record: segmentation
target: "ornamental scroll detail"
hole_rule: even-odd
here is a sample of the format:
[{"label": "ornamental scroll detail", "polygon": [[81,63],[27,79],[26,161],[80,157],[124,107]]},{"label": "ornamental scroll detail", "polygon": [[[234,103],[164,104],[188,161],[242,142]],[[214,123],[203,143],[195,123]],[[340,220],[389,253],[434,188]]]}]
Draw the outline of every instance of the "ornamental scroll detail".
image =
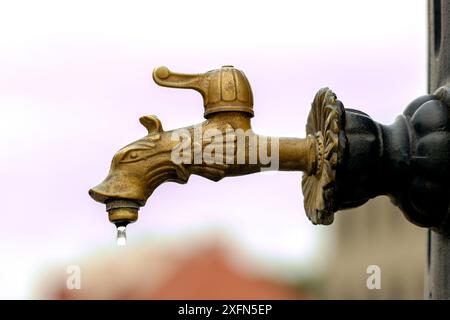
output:
[{"label": "ornamental scroll detail", "polygon": [[323,88],[317,92],[315,97],[308,117],[306,129],[308,136],[314,138],[316,142],[316,161],[315,170],[310,174],[304,174],[302,180],[302,188],[304,196],[304,205],[306,213],[312,223],[328,225],[332,223],[334,219],[334,212],[337,211],[335,177],[336,179],[336,170],[339,160],[339,147],[340,141],[339,134],[343,126],[343,120],[344,109],[343,104],[339,101],[334,93],[329,88]]}]

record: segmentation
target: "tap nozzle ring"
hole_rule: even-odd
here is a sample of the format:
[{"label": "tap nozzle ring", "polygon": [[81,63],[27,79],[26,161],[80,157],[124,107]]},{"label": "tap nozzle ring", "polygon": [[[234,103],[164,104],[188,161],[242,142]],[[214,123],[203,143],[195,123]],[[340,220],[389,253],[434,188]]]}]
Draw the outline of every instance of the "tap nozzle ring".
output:
[{"label": "tap nozzle ring", "polygon": [[117,199],[106,202],[106,210],[108,214],[110,222],[114,223],[117,227],[121,226],[125,226],[136,221],[138,217],[138,211],[140,207],[135,201],[123,199]]}]

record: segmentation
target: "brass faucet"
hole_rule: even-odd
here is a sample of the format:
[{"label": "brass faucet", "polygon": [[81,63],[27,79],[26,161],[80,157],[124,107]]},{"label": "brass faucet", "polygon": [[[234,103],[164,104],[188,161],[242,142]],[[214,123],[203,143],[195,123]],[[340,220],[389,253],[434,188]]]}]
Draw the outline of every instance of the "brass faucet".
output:
[{"label": "brass faucet", "polygon": [[[124,226],[137,220],[139,208],[144,205],[152,193],[162,182],[169,181],[185,184],[191,174],[199,175],[214,181],[218,181],[225,177],[247,175],[265,170],[304,171],[303,188],[306,193],[305,206],[314,223],[331,223],[333,214],[321,214],[333,211],[327,200],[331,195],[331,191],[326,188],[334,179],[334,169],[337,164],[338,135],[341,104],[330,90],[324,89],[317,94],[310,114],[307,129],[308,135],[305,139],[268,137],[258,135],[251,130],[251,119],[254,115],[252,90],[244,73],[231,65],[201,74],[187,74],[175,73],[164,67],[155,68],[153,78],[157,84],[167,87],[194,89],[202,94],[206,120],[200,124],[170,131],[164,131],[160,120],[155,116],[142,116],[139,121],[148,131],[148,135],[120,149],[113,158],[109,174],[103,182],[89,191],[90,196],[96,201],[106,204],[109,220],[117,226]],[[183,147],[185,152],[176,162],[174,157]]]},{"label": "brass faucet", "polygon": [[449,191],[450,187],[450,88],[445,86],[428,95],[413,100],[392,125],[383,125],[374,121],[365,113],[352,109],[346,109],[331,90],[324,88],[318,91],[313,101],[306,125],[306,138],[289,138],[267,137],[254,133],[251,128],[251,119],[254,115],[252,89],[243,72],[231,66],[224,66],[220,69],[201,74],[177,74],[164,67],[156,68],[153,73],[153,80],[161,86],[193,89],[199,92],[203,97],[206,120],[200,124],[165,132],[157,116],[143,116],[139,120],[148,131],[148,135],[120,149],[113,158],[109,174],[103,182],[88,192],[94,200],[105,204],[110,220],[119,228],[137,220],[139,208],[144,205],[154,190],[166,180],[185,184],[192,173],[216,181],[228,176],[239,176],[267,170],[303,171],[302,185],[305,212],[313,224],[332,224],[335,211],[358,206],[379,195],[388,195],[410,221],[419,226],[430,227],[443,233],[450,233]]}]

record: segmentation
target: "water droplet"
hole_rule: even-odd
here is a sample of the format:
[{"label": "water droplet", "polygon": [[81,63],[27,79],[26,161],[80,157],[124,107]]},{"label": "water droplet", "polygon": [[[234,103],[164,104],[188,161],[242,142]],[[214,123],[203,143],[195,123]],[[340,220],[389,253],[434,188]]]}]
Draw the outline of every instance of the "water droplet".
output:
[{"label": "water droplet", "polygon": [[125,246],[127,241],[126,234],[126,227],[124,226],[120,226],[118,227],[117,228],[117,245],[120,246]]}]

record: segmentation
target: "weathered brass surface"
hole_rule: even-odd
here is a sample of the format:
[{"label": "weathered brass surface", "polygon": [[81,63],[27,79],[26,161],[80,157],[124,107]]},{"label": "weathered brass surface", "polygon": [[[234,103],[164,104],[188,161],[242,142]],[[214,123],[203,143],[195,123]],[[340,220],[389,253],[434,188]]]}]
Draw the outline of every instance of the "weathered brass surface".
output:
[{"label": "weathered brass surface", "polygon": [[323,224],[327,225],[332,223],[334,218],[334,214],[338,209],[336,201],[336,188],[335,184],[336,174],[336,170],[341,160],[341,152],[340,147],[345,139],[342,135],[343,119],[343,106],[334,93],[327,88],[320,89],[314,99],[307,121],[306,130],[309,137],[314,137],[316,143],[315,154],[317,161],[317,165],[314,172],[310,172],[303,175],[302,184],[305,211],[309,219],[315,224]]},{"label": "weathered brass surface", "polygon": [[[254,114],[253,107],[253,94],[249,83],[243,72],[231,66],[225,66],[220,69],[201,74],[190,75],[171,72],[167,67],[160,67],[154,70],[153,79],[161,86],[193,89],[201,93],[204,101],[205,121],[197,125],[169,131],[164,131],[160,120],[154,115],[141,117],[140,122],[149,131],[146,136],[126,146],[117,152],[112,161],[109,174],[103,182],[89,191],[90,196],[96,201],[106,204],[110,222],[122,225],[136,221],[138,208],[144,205],[155,189],[163,182],[170,181],[185,184],[192,173],[217,182],[224,177],[245,175],[267,170],[304,171],[303,188],[305,195],[305,207],[310,218],[315,223],[331,223],[333,210],[329,206],[327,199],[334,177],[334,168],[337,162],[337,152],[339,125],[337,108],[341,107],[333,93],[326,89],[319,92],[313,105],[307,130],[309,135],[304,139],[267,137],[258,135],[251,130],[251,118]],[[180,130],[187,133],[191,139],[189,143],[191,150],[188,163],[175,163],[172,158],[172,153],[180,143],[172,138]],[[195,161],[212,144],[215,150],[222,150],[224,158],[233,160],[218,163],[205,160]],[[201,143],[195,140],[196,135],[203,136],[212,130],[216,130],[221,139],[203,139]],[[259,156],[264,148],[271,157],[277,157],[278,165],[274,166]],[[239,129],[247,134],[243,148],[239,149],[238,138],[234,135]],[[257,156],[252,160],[250,155],[256,149]],[[278,150],[271,150],[275,144]],[[249,141],[257,141],[255,146]]]},{"label": "weathered brass surface", "polygon": [[201,93],[204,101],[205,112],[204,114],[205,118],[212,114],[227,111],[237,111],[246,113],[250,116],[254,116],[253,107],[253,94],[249,83],[244,73],[232,66],[223,66],[221,69],[213,70],[203,74],[189,74],[175,73],[171,71],[166,67],[160,67],[155,69],[153,73],[153,78],[156,83],[162,86],[177,88],[186,88],[193,89]]},{"label": "weathered brass surface", "polygon": [[[220,69],[193,75],[175,73],[164,67],[155,69],[152,77],[160,86],[195,89],[203,95],[206,120],[200,124],[170,131],[164,131],[161,123],[156,116],[144,116],[139,119],[148,132],[145,137],[122,148],[113,158],[109,174],[101,184],[89,191],[92,198],[106,205],[110,220],[117,225],[124,225],[137,219],[139,207],[143,206],[156,188],[166,180],[185,184],[192,173],[216,181],[225,177],[245,175],[267,170],[303,171],[302,187],[306,215],[315,224],[332,224],[335,211],[358,206],[379,195],[388,195],[410,221],[420,226],[433,228],[439,232],[450,233],[449,199],[450,163],[450,87],[441,87],[432,94],[414,99],[392,125],[383,125],[376,122],[363,112],[352,109],[346,109],[333,92],[327,88],[321,89],[315,96],[306,126],[307,138],[289,138],[267,137],[254,133],[251,128],[251,119],[254,115],[252,90],[243,72],[230,66],[225,66]],[[174,161],[174,151],[181,147],[189,151],[183,155],[182,161]],[[189,138],[183,141],[174,138],[182,133]],[[207,151],[212,151],[213,159],[204,156]]]}]

